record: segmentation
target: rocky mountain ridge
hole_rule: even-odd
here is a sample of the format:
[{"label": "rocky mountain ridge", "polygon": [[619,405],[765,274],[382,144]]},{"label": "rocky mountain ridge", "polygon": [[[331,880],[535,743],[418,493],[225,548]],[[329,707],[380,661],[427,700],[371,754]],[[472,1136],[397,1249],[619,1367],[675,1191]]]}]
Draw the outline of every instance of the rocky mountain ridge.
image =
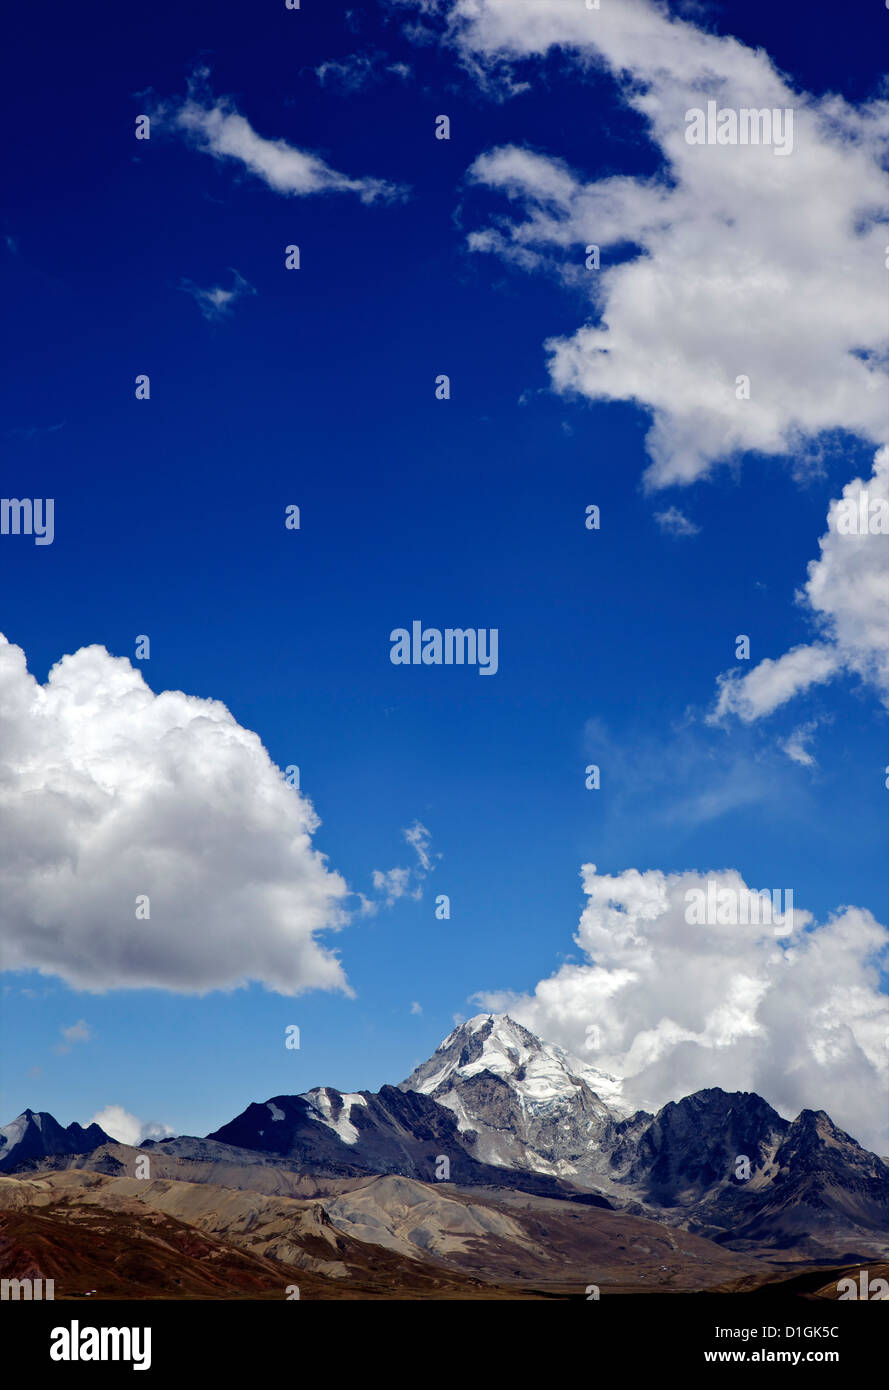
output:
[{"label": "rocky mountain ridge", "polygon": [[[327,1086],[255,1103],[204,1139],[186,1136],[146,1142],[140,1147],[210,1172],[271,1165],[298,1175],[342,1181],[385,1175],[464,1189],[496,1190],[622,1211],[684,1229],[737,1250],[785,1249],[844,1258],[889,1255],[889,1166],[837,1127],[824,1112],[808,1110],[787,1121],[759,1095],[710,1088],[667,1104],[656,1113],[627,1114],[617,1080],[535,1036],[506,1015],[487,1014],[462,1023],[405,1082],[373,1092],[342,1093]],[[111,1142],[98,1126],[62,1128],[49,1116],[28,1111],[0,1132],[0,1172],[87,1165],[84,1155]],[[115,1162],[104,1148],[102,1172]]]}]

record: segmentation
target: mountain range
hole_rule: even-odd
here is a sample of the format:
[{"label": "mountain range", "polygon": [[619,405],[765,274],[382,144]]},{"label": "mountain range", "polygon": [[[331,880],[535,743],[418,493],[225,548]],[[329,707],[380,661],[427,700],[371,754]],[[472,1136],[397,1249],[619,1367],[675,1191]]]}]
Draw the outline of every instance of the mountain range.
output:
[{"label": "mountain range", "polygon": [[[0,1133],[0,1266],[25,1267],[35,1220],[65,1222],[76,1209],[88,1228],[101,1211],[122,1222],[121,1249],[130,1248],[150,1209],[241,1252],[229,1261],[232,1286],[266,1289],[270,1259],[309,1271],[320,1290],[349,1272],[347,1287],[373,1297],[417,1279],[440,1297],[526,1296],[528,1281],[553,1287],[602,1265],[619,1287],[730,1287],[817,1263],[843,1265],[889,1257],[889,1166],[835,1126],[823,1111],[806,1110],[788,1121],[756,1094],[707,1089],[667,1104],[655,1114],[626,1112],[619,1081],[537,1037],[506,1015],[482,1014],[456,1027],[431,1057],[398,1085],[347,1094],[326,1086],[253,1104],[207,1137],[182,1136],[130,1146],[117,1143],[96,1125],[61,1127],[50,1115],[27,1110]],[[367,1251],[388,1251],[386,1278]],[[153,1226],[142,1233],[159,1263]],[[150,1179],[136,1169],[139,1155],[149,1158]],[[203,1288],[196,1264],[190,1277],[196,1290]]]}]

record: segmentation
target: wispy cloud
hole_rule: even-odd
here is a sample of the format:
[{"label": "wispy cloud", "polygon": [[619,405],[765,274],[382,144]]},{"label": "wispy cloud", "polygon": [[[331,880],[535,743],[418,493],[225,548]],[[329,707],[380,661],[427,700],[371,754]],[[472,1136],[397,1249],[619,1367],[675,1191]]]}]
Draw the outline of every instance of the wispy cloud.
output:
[{"label": "wispy cloud", "polygon": [[232,287],[228,289],[218,286],[205,290],[189,280],[184,280],[181,287],[194,298],[205,318],[209,321],[216,321],[229,315],[237,301],[246,296],[255,295],[257,291],[238,271],[232,269],[233,280]]},{"label": "wispy cloud", "polygon": [[50,425],[39,425],[27,427],[13,427],[7,431],[8,436],[29,440],[42,435],[55,433],[64,427],[65,421]]},{"label": "wispy cloud", "polygon": [[93,1029],[85,1020],[81,1019],[74,1024],[60,1030],[63,1042],[56,1044],[53,1049],[56,1053],[63,1054],[70,1052],[74,1044],[89,1041],[95,1036]]},{"label": "wispy cloud", "polygon": [[659,734],[642,724],[628,726],[619,737],[598,717],[589,718],[584,725],[582,745],[585,757],[600,767],[602,786],[608,786],[611,833],[618,836],[630,827],[661,826],[693,828],[709,824],[743,808],[772,804],[788,770],[772,744],[752,731],[738,730],[731,744],[726,743],[723,731],[711,728],[692,711],[687,711],[682,722]]},{"label": "wispy cloud", "polygon": [[429,852],[431,838],[430,833],[424,825],[417,821],[412,826],[402,832],[406,841],[415,850],[423,870],[428,873],[433,866]]},{"label": "wispy cloud", "polygon": [[418,886],[412,886],[412,874],[409,868],[398,867],[385,871],[374,870],[372,876],[373,886],[383,899],[385,906],[391,906],[399,899],[408,895],[418,900],[422,895],[422,889]]},{"label": "wispy cloud", "polygon": [[661,530],[670,535],[678,537],[695,535],[699,533],[701,528],[693,522],[677,507],[672,506],[665,511],[654,513],[654,518]]},{"label": "wispy cloud", "polygon": [[201,69],[193,75],[186,100],[162,102],[154,110],[154,120],[159,126],[179,132],[196,148],[221,161],[231,161],[259,179],[275,192],[288,196],[304,196],[323,193],[354,193],[363,202],[386,201],[402,196],[402,190],[388,181],[376,178],[353,178],[334,169],[319,156],[299,148],[280,138],[267,138],[257,132],[229,98],[213,96],[207,84],[209,70]]},{"label": "wispy cloud", "polygon": [[[386,871],[374,870],[372,876],[374,889],[381,897],[385,906],[389,907],[401,898],[408,896],[415,900],[421,900],[424,880],[435,867],[434,860],[440,858],[440,854],[432,855],[430,851],[431,838],[429,830],[417,820],[413,825],[401,831],[404,839],[417,854],[418,865],[413,867],[397,867]],[[360,894],[365,912],[367,900]]]},{"label": "wispy cloud", "polygon": [[378,50],[354,53],[341,61],[329,61],[321,63],[314,71],[321,85],[334,87],[347,92],[356,92],[381,83],[387,76],[405,81],[411,77],[411,68],[407,63],[390,61],[387,54]]},{"label": "wispy cloud", "polygon": [[787,756],[793,761],[803,766],[812,767],[816,766],[816,761],[808,747],[818,726],[818,720],[811,720],[794,729],[789,737],[780,746]]}]

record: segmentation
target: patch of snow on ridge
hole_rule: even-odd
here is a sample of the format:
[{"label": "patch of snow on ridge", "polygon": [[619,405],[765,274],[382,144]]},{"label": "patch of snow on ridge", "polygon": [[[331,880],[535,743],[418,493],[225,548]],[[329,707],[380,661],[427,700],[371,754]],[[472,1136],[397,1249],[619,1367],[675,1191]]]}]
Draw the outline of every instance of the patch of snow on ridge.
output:
[{"label": "patch of snow on ridge", "polygon": [[356,1143],[360,1133],[350,1120],[352,1106],[357,1105],[367,1106],[367,1099],[359,1093],[344,1093],[340,1095],[341,1104],[336,1113],[329,1088],[321,1087],[308,1092],[303,1098],[309,1103],[311,1116],[334,1131],[343,1142],[351,1145]]},{"label": "patch of snow on ridge", "polygon": [[21,1142],[28,1125],[28,1114],[24,1113],[5,1126],[0,1129],[0,1153],[9,1152]]}]

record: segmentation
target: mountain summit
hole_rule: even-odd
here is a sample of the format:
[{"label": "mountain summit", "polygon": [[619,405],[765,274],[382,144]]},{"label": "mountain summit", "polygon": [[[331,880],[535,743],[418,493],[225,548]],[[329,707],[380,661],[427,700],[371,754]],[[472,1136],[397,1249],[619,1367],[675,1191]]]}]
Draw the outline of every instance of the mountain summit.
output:
[{"label": "mountain summit", "polygon": [[627,1113],[620,1097],[620,1082],[554,1045],[544,1042],[506,1014],[480,1014],[460,1025],[444,1041],[429,1060],[416,1069],[398,1088],[428,1095],[455,1114],[463,1142],[481,1161],[508,1167],[519,1167],[569,1178],[577,1176],[577,1163],[589,1159],[611,1127]]},{"label": "mountain summit", "polygon": [[53,1156],[89,1153],[112,1140],[96,1123],[85,1127],[74,1122],[65,1129],[48,1112],[37,1112],[27,1109],[14,1120],[0,1129],[0,1172],[11,1171]]},{"label": "mountain summit", "polygon": [[485,1071],[501,1076],[530,1100],[545,1100],[569,1094],[582,1082],[597,1093],[615,1113],[624,1113],[620,1082],[553,1044],[546,1043],[506,1014],[478,1014],[460,1025],[440,1045],[431,1058],[415,1070],[401,1087],[433,1094],[456,1074],[465,1079]]}]

